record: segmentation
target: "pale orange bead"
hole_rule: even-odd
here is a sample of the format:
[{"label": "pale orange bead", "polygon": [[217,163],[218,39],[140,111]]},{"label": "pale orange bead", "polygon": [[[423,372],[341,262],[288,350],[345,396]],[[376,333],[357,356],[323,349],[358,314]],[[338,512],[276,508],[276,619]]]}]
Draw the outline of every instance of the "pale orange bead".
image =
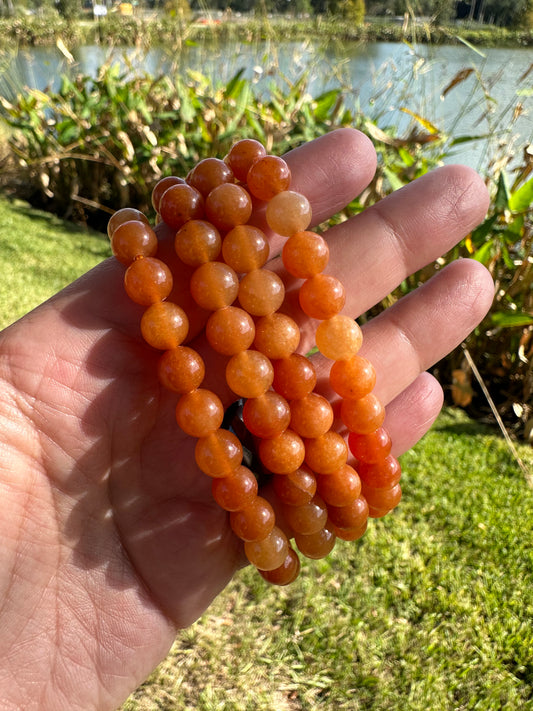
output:
[{"label": "pale orange bead", "polygon": [[208,342],[215,351],[224,355],[233,355],[249,348],[254,340],[255,332],[254,320],[245,310],[233,306],[229,306],[213,312],[206,323],[205,332]]},{"label": "pale orange bead", "polygon": [[277,474],[287,474],[297,469],[302,465],[305,455],[305,448],[302,439],[294,432],[288,429],[275,437],[268,439],[262,439],[259,444],[259,456],[266,469],[271,472]]},{"label": "pale orange bead", "polygon": [[178,424],[183,431],[190,436],[199,438],[204,437],[218,429],[221,425],[224,417],[224,409],[222,403],[216,394],[208,390],[199,388],[189,393],[182,395],[176,406],[176,419]]},{"label": "pale orange bead", "polygon": [[224,261],[238,273],[246,273],[255,269],[259,269],[267,262],[269,254],[269,245],[265,235],[259,228],[249,225],[239,225],[228,232],[225,237],[222,244],[222,254]]},{"label": "pale orange bead", "polygon": [[184,310],[176,304],[169,302],[156,302],[147,308],[142,317],[140,325],[143,337],[147,343],[153,347],[161,350],[174,349],[182,343],[187,336],[189,328],[189,323],[188,318]]},{"label": "pale orange bead", "polygon": [[200,307],[212,311],[229,306],[235,301],[239,288],[239,281],[236,273],[232,268],[221,262],[207,262],[196,269],[190,278],[190,291],[193,298]]},{"label": "pale orange bead", "polygon": [[329,474],[339,469],[346,464],[348,453],[348,447],[343,437],[335,431],[331,430],[319,437],[312,439],[307,439],[305,443],[305,459],[306,463],[314,472],[322,474]]},{"label": "pale orange bead", "polygon": [[239,287],[238,295],[240,306],[253,316],[265,316],[276,312],[283,302],[285,295],[285,288],[282,280],[277,274],[269,270],[263,269],[256,269],[251,271],[241,279]]},{"label": "pale orange bead", "polygon": [[131,300],[140,305],[147,306],[167,298],[172,289],[173,283],[172,275],[169,269],[162,261],[152,257],[146,257],[134,261],[127,269],[124,276],[124,284],[126,292]]},{"label": "pale orange bead", "polygon": [[326,357],[333,360],[347,360],[355,356],[361,347],[363,340],[362,332],[359,326],[351,317],[338,314],[330,318],[325,320],[320,323],[316,330],[316,344],[322,354]]},{"label": "pale orange bead", "polygon": [[196,267],[216,259],[220,253],[222,241],[220,234],[216,228],[205,220],[189,220],[176,233],[174,246],[178,257],[187,265]]},{"label": "pale orange bead", "polygon": [[362,434],[368,434],[379,428],[383,424],[385,417],[385,409],[380,401],[373,393],[370,393],[359,399],[345,399],[342,401],[340,414],[343,422],[350,431]]},{"label": "pale orange bead", "polygon": [[244,545],[245,553],[250,563],[260,570],[267,571],[273,570],[278,568],[282,565],[286,558],[289,550],[289,544],[286,534],[279,528],[275,525],[271,532],[263,539],[252,541],[246,541]]},{"label": "pale orange bead", "polygon": [[344,398],[357,399],[364,397],[372,391],[376,382],[376,374],[373,365],[366,359],[356,355],[348,360],[340,360],[333,363],[330,371],[329,378],[330,384],[337,394]]},{"label": "pale orange bead", "polygon": [[281,359],[289,357],[298,347],[300,339],[300,331],[298,326],[294,320],[285,314],[278,313],[274,313],[270,315],[262,317],[256,322],[255,344],[255,348],[271,359]]},{"label": "pale orange bead", "polygon": [[203,472],[212,477],[225,477],[230,475],[237,467],[241,465],[243,453],[242,446],[238,438],[232,432],[223,429],[219,429],[202,438],[198,439],[195,449],[195,457],[197,465]]},{"label": "pale orange bead", "polygon": [[321,273],[327,265],[329,260],[329,248],[325,239],[316,233],[309,231],[301,231],[294,234],[286,241],[282,251],[282,261],[287,271],[292,275],[298,278],[307,279]]},{"label": "pale orange bead", "polygon": [[246,350],[238,353],[233,356],[226,365],[226,380],[228,385],[234,393],[244,398],[256,398],[265,393],[270,387],[272,383],[274,374],[273,367],[269,359],[260,352],[252,350]]},{"label": "pale orange bead", "polygon": [[271,199],[266,208],[266,220],[271,229],[281,235],[289,237],[297,232],[305,230],[309,225],[311,221],[312,213],[310,204],[305,196],[294,191],[287,190],[277,194]]},{"label": "pale orange bead", "polygon": [[322,396],[316,393],[311,393],[303,398],[291,401],[291,428],[303,438],[315,438],[324,434],[331,428],[334,418],[333,410],[328,400]]}]

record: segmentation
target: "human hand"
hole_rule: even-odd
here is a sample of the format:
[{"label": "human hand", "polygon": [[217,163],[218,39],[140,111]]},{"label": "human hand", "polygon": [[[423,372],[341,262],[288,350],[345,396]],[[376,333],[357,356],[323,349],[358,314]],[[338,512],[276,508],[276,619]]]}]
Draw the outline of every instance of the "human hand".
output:
[{"label": "human hand", "polygon": [[[0,698],[3,709],[90,711],[115,709],[165,655],[178,629],[197,619],[243,563],[242,544],[230,531],[226,514],[211,500],[211,482],[194,464],[194,441],[181,434],[174,417],[176,395],[159,387],[156,372],[157,354],[142,342],[138,326],[142,309],[129,301],[122,288],[123,265],[109,259],[0,334],[0,488],[3,503],[0,518]],[[338,277],[347,288],[346,314],[356,317],[393,290],[404,278],[447,251],[483,219],[489,201],[482,180],[466,167],[450,166],[435,171],[329,231],[330,261],[327,271]],[[417,442],[438,415],[442,402],[442,388],[425,370],[460,343],[484,316],[492,300],[493,284],[486,270],[474,260],[459,260],[437,273],[434,278],[365,326],[362,354],[372,361],[378,374],[375,392],[387,406],[386,424],[397,456]],[[311,199],[315,224],[337,212],[365,188],[375,172],[375,153],[367,138],[349,129],[333,132],[289,154],[293,188]],[[218,392],[229,405],[221,357],[206,352],[201,335],[191,344],[205,355],[207,370],[206,386]],[[288,295],[287,309],[302,326],[301,353],[313,346],[312,327]],[[160,225],[162,259],[171,259],[172,234]],[[272,255],[279,251],[280,239],[272,236]],[[269,268],[282,269],[275,259]],[[317,357],[318,372],[326,373]]]}]

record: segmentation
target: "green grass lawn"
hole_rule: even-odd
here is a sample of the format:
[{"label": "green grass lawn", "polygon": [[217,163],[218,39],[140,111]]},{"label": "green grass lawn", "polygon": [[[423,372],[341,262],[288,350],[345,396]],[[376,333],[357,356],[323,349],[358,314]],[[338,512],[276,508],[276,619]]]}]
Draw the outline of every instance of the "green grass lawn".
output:
[{"label": "green grass lawn", "polygon": [[[402,458],[404,498],[396,511],[384,519],[372,522],[364,538],[356,543],[340,543],[325,561],[304,561],[301,577],[288,588],[270,588],[252,569],[243,569],[197,624],[180,633],[170,654],[143,686],[122,706],[122,711],[234,711],[367,710],[378,711],[533,710],[533,493],[499,433],[469,420],[461,411],[445,411],[427,436]],[[107,239],[23,206],[0,201],[1,241],[0,324],[8,324],[109,254]],[[519,445],[519,454],[531,471],[533,464],[533,449]]]}]

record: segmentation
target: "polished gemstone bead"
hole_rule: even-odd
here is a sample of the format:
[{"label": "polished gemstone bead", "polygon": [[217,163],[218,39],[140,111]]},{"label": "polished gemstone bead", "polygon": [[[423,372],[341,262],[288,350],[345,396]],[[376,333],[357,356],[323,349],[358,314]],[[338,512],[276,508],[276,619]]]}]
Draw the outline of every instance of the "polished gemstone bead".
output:
[{"label": "polished gemstone bead", "polygon": [[252,541],[246,541],[244,545],[245,553],[250,563],[259,569],[267,571],[277,569],[286,559],[289,549],[289,544],[286,534],[278,527],[275,525],[271,532],[263,539]]},{"label": "polished gemstone bead", "polygon": [[255,329],[252,317],[242,309],[233,306],[229,306],[224,309],[220,309],[211,314],[206,324],[205,331],[208,342],[215,351],[224,355],[233,355],[248,348],[252,345],[255,334]]},{"label": "polished gemstone bead", "polygon": [[209,157],[199,161],[187,176],[187,183],[195,188],[205,197],[216,187],[224,183],[230,183],[234,181],[234,175],[229,165],[222,160],[213,157]]},{"label": "polished gemstone bead", "polygon": [[338,314],[330,318],[325,320],[320,323],[316,330],[316,344],[322,354],[329,359],[342,361],[350,359],[358,352],[362,344],[363,338],[361,330],[358,324],[351,317],[344,315]]},{"label": "polished gemstone bead", "polygon": [[287,474],[299,468],[303,464],[305,453],[305,449],[303,441],[297,434],[287,428],[280,434],[274,437],[267,439],[262,439],[259,443],[258,452],[262,463],[267,470],[276,474]]},{"label": "polished gemstone bead", "polygon": [[316,393],[311,393],[300,399],[291,401],[291,420],[290,427],[303,438],[315,438],[324,434],[331,428],[334,418],[333,410],[328,400],[324,397]]},{"label": "polished gemstone bead", "polygon": [[271,438],[279,435],[286,430],[289,425],[290,419],[290,408],[288,402],[280,395],[272,391],[268,391],[257,397],[248,399],[244,405],[242,415],[245,426],[252,435],[263,438]]},{"label": "polished gemstone bead", "polygon": [[123,264],[130,265],[137,256],[150,257],[156,254],[158,245],[157,236],[151,227],[145,222],[138,220],[131,220],[120,224],[114,230],[111,240],[111,248],[114,256]]},{"label": "polished gemstone bead", "polygon": [[269,254],[269,244],[263,231],[258,228],[251,225],[238,225],[227,233],[222,244],[222,254],[224,261],[238,273],[246,273],[256,269],[260,269],[267,262]]},{"label": "polished gemstone bead", "polygon": [[310,225],[312,214],[310,203],[304,195],[290,190],[286,190],[279,193],[272,198],[267,205],[265,217],[270,228],[275,232],[283,236],[289,237],[297,232],[305,230]]},{"label": "polished gemstone bead", "polygon": [[159,204],[159,213],[163,221],[171,228],[177,230],[190,219],[202,219],[204,216],[204,199],[200,192],[185,183],[173,185],[162,194]]},{"label": "polished gemstone bead", "polygon": [[280,277],[275,273],[269,270],[263,269],[255,269],[246,274],[240,281],[238,295],[240,306],[253,316],[266,316],[276,312],[283,302],[285,294],[285,289],[284,284]]},{"label": "polished gemstone bead", "polygon": [[237,436],[228,430],[220,429],[204,437],[198,439],[195,449],[195,457],[198,467],[205,473],[212,477],[228,477],[237,467],[241,465],[243,453],[242,446]]},{"label": "polished gemstone bead", "polygon": [[376,374],[373,365],[366,359],[356,355],[351,358],[346,360],[339,360],[333,363],[330,370],[329,379],[330,384],[334,391],[342,397],[349,399],[359,399],[369,394],[374,388],[376,381]]},{"label": "polished gemstone bead", "polygon": [[253,163],[266,155],[266,150],[260,142],[254,139],[241,139],[232,146],[225,160],[232,170],[237,180],[245,183],[248,172]]},{"label": "polished gemstone bead", "polygon": [[326,557],[334,548],[336,541],[336,535],[332,527],[327,524],[318,531],[314,533],[308,534],[295,533],[294,539],[299,551],[306,557],[312,559],[320,559]]},{"label": "polished gemstone bead", "polygon": [[371,463],[380,461],[387,457],[391,450],[391,439],[388,433],[382,426],[367,434],[362,434],[351,432],[348,437],[348,443],[350,450],[356,459],[365,463]]},{"label": "polished gemstone bead", "polygon": [[228,511],[234,511],[245,508],[253,502],[257,495],[258,489],[258,485],[257,480],[251,470],[244,466],[240,465],[228,477],[216,478],[212,480],[212,495],[216,502],[224,509]]},{"label": "polished gemstone bead", "polygon": [[177,231],[174,244],[177,255],[185,264],[195,267],[214,260],[219,256],[222,242],[220,234],[216,228],[208,222],[203,220],[189,220]]},{"label": "polished gemstone bead", "polygon": [[342,528],[335,526],[331,521],[330,524],[338,539],[352,542],[357,540],[361,538],[365,533],[367,529],[368,525],[368,516],[365,522],[361,526],[354,528]]},{"label": "polished gemstone bead", "polygon": [[274,370],[274,377],[273,386],[275,390],[289,400],[304,398],[307,395],[313,391],[316,384],[317,378],[315,369],[311,361],[306,357],[299,354],[293,353],[287,357],[273,362]]},{"label": "polished gemstone bead", "polygon": [[360,496],[361,492],[361,481],[357,471],[347,463],[344,466],[332,473],[317,476],[317,489],[319,493],[328,505],[340,507],[348,505]]},{"label": "polished gemstone bead", "polygon": [[252,350],[245,350],[234,355],[229,361],[226,366],[226,382],[233,392],[243,398],[256,398],[265,393],[271,386],[273,379],[273,367],[269,359],[260,352]]},{"label": "polished gemstone bead", "polygon": [[233,183],[225,183],[213,189],[206,198],[205,207],[205,212],[208,220],[214,224],[216,228],[223,232],[229,231],[238,225],[242,225],[248,222],[252,211],[252,203],[249,193],[242,187]]},{"label": "polished gemstone bead", "polygon": [[159,214],[159,209],[161,197],[166,190],[173,185],[182,184],[186,183],[183,178],[176,176],[166,176],[157,182],[152,191],[151,199],[153,208],[154,208],[155,212]]},{"label": "polished gemstone bead", "polygon": [[207,262],[197,268],[192,275],[190,281],[190,291],[193,298],[200,307],[212,311],[229,306],[235,301],[239,290],[239,278],[232,268],[221,262]]},{"label": "polished gemstone bead", "polygon": [[365,498],[360,496],[349,504],[342,507],[328,506],[329,517],[332,523],[336,526],[343,529],[357,529],[362,527],[367,521],[369,513],[369,507]]},{"label": "polished gemstone bead", "polygon": [[319,495],[315,494],[311,502],[298,506],[283,505],[283,514],[286,520],[293,532],[308,535],[315,533],[322,529],[326,524],[328,517],[328,512],[326,504]]},{"label": "polished gemstone bead", "polygon": [[286,474],[274,475],[273,480],[273,489],[281,502],[293,506],[298,506],[309,503],[315,495],[317,491],[317,481],[315,475],[307,467],[303,466],[295,471]]},{"label": "polished gemstone bead", "polygon": [[308,279],[322,272],[327,266],[329,259],[329,248],[327,243],[323,237],[312,231],[299,231],[292,235],[285,243],[282,250],[282,261],[287,271],[292,275],[301,279]]},{"label": "polished gemstone bead", "polygon": [[183,395],[178,402],[176,408],[176,419],[178,424],[183,431],[190,436],[199,438],[205,437],[219,428],[222,424],[224,416],[224,409],[222,403],[216,394],[209,390],[200,388]]},{"label": "polished gemstone bead", "polygon": [[148,225],[149,221],[145,214],[139,210],[134,208],[126,207],[115,211],[108,221],[107,228],[108,237],[111,238],[118,226],[129,221],[142,221]]},{"label": "polished gemstone bead", "polygon": [[171,292],[173,284],[172,275],[168,267],[160,260],[153,257],[148,257],[135,260],[127,269],[124,276],[124,284],[126,292],[131,300],[140,305],[148,306],[159,301],[166,299]]},{"label": "polished gemstone bead", "polygon": [[260,496],[256,496],[254,500],[244,508],[230,513],[230,525],[234,533],[240,538],[245,541],[253,541],[263,539],[269,535],[273,529],[275,524],[275,514],[271,505],[267,500]]},{"label": "polished gemstone bead", "polygon": [[348,447],[343,437],[335,431],[331,430],[319,437],[305,440],[305,459],[306,463],[314,472],[322,474],[329,474],[339,469],[346,464],[348,453]]},{"label": "polished gemstone bead", "polygon": [[334,277],[323,274],[317,274],[304,282],[300,288],[299,295],[299,302],[304,313],[313,318],[320,319],[330,319],[341,311],[345,303],[345,291],[341,282]]},{"label": "polished gemstone bead", "polygon": [[164,352],[158,361],[158,376],[161,383],[167,388],[175,392],[182,394],[192,391],[199,387],[202,382],[205,375],[205,368],[204,363],[200,355],[194,350],[186,346],[181,346]]},{"label": "polished gemstone bead", "polygon": [[370,433],[382,426],[385,418],[385,409],[380,401],[373,393],[370,393],[359,399],[345,399],[342,401],[340,414],[343,422],[350,431],[365,434]]},{"label": "polished gemstone bead", "polygon": [[183,309],[176,304],[169,302],[156,302],[147,308],[142,317],[140,325],[143,337],[148,344],[155,348],[162,350],[173,349],[180,345],[188,335],[189,325],[188,317]]},{"label": "polished gemstone bead", "polygon": [[290,169],[284,159],[276,156],[267,155],[253,163],[248,172],[246,180],[248,188],[254,197],[264,201],[269,201],[277,194],[289,188],[291,177]]},{"label": "polished gemstone bead", "polygon": [[369,516],[373,518],[377,518],[381,517],[397,506],[400,501],[402,496],[402,492],[400,484],[398,483],[391,487],[385,488],[377,488],[371,487],[363,483],[362,486],[362,495],[367,501],[369,508]]},{"label": "polished gemstone bead", "polygon": [[278,359],[287,358],[297,349],[300,339],[300,329],[294,320],[285,314],[279,313],[273,313],[273,314],[259,318],[256,324],[255,343],[255,348],[263,353],[271,359]]},{"label": "polished gemstone bead", "polygon": [[259,570],[260,575],[268,582],[275,585],[284,586],[294,582],[298,577],[300,570],[300,563],[298,555],[290,546],[288,553],[282,565],[275,569],[270,571]]},{"label": "polished gemstone bead", "polygon": [[396,485],[400,481],[401,475],[401,468],[399,462],[394,456],[390,454],[378,462],[369,463],[359,462],[358,466],[358,470],[361,481],[367,486],[378,488],[389,488]]}]

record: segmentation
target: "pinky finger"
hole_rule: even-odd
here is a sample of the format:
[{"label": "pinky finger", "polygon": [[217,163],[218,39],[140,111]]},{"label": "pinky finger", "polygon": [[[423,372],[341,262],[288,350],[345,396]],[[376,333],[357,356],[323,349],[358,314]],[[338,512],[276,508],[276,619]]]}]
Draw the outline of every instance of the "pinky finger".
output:
[{"label": "pinky finger", "polygon": [[399,395],[387,405],[386,426],[393,443],[393,455],[399,456],[415,445],[426,433],[430,429],[440,412],[443,404],[443,391],[437,380],[429,373],[423,372]]}]

